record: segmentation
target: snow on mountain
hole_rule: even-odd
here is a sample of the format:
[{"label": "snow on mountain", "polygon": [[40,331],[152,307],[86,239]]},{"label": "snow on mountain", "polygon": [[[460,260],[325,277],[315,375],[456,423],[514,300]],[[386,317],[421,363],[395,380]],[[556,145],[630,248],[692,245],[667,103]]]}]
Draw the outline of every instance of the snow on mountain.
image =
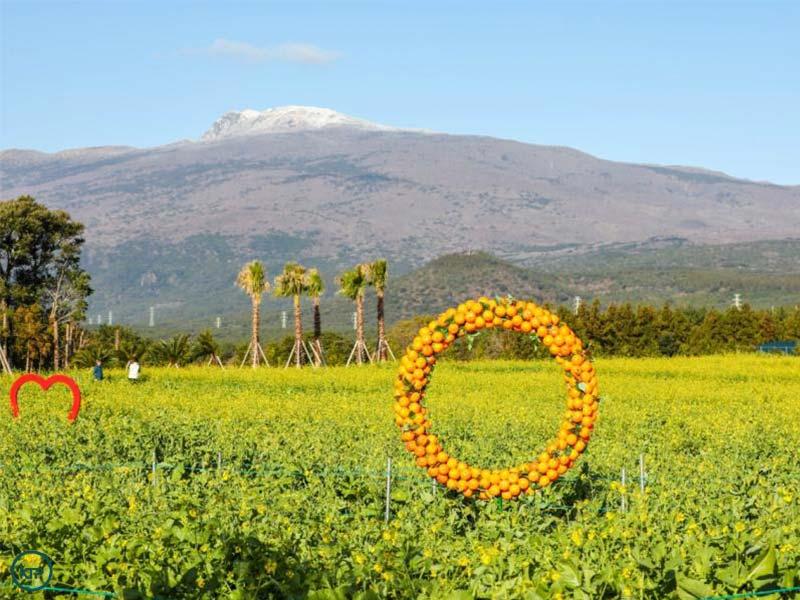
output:
[{"label": "snow on mountain", "polygon": [[329,109],[304,106],[283,106],[260,111],[249,109],[226,113],[215,122],[210,129],[203,134],[202,140],[209,141],[244,135],[321,129],[331,127],[341,127],[377,131],[389,131],[398,129],[349,116]]}]

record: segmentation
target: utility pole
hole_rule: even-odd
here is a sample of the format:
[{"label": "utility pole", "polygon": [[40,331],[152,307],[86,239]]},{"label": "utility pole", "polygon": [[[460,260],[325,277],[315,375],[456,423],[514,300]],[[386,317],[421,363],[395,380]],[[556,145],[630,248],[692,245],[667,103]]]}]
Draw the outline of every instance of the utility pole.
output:
[{"label": "utility pole", "polygon": [[110,327],[113,323],[113,314],[112,310],[109,310],[108,313],[108,318],[107,323]]},{"label": "utility pole", "polygon": [[574,299],[574,314],[578,314],[582,301],[580,296],[575,296]]},{"label": "utility pole", "polygon": [[220,329],[221,325],[221,317],[217,316],[219,317],[216,317],[216,328],[219,329]]},{"label": "utility pole", "polygon": [[97,326],[102,325],[102,316],[103,315],[99,314],[97,316]]},{"label": "utility pole", "polygon": [[741,294],[739,293],[734,293],[734,298],[732,303],[734,307],[738,310],[741,310],[742,305],[741,300]]},{"label": "utility pole", "polygon": [[287,327],[287,313],[286,311],[282,311],[281,318],[282,329],[286,329]]},{"label": "utility pole", "polygon": [[353,312],[352,316],[352,320],[353,330],[356,330],[357,328],[357,312]]},{"label": "utility pole", "polygon": [[154,327],[155,323],[154,314],[154,306],[149,307],[149,327]]}]

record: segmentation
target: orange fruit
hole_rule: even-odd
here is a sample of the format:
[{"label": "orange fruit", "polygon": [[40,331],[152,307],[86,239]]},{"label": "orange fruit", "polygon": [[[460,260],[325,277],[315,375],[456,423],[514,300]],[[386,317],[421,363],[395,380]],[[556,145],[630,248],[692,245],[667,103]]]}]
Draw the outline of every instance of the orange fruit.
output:
[{"label": "orange fruit", "polygon": [[[484,500],[496,497],[511,499],[547,486],[560,478],[575,462],[586,447],[597,418],[598,381],[595,368],[583,353],[584,344],[567,325],[561,322],[558,316],[532,302],[502,300],[494,301],[484,296],[448,309],[420,328],[401,358],[396,378],[393,382],[393,418],[402,431],[401,438],[418,466],[449,490],[458,491],[468,498],[474,496]],[[447,349],[458,337],[481,330],[500,326],[527,334],[535,332],[561,369],[563,381],[567,384],[566,412],[557,432],[537,459],[508,469],[478,469],[454,458],[445,452],[437,436],[431,434],[431,422],[426,416],[427,411],[422,401],[437,355]]]}]

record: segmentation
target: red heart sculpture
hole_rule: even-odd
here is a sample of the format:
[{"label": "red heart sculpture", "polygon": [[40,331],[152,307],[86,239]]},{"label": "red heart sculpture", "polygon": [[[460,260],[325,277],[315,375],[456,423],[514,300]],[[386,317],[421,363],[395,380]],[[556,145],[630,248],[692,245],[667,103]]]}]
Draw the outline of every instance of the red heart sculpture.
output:
[{"label": "red heart sculpture", "polygon": [[19,389],[25,384],[29,382],[35,382],[46,392],[52,385],[60,383],[65,385],[70,389],[73,401],[71,410],[68,416],[68,421],[73,422],[77,417],[80,409],[81,397],[80,390],[77,384],[71,377],[61,374],[57,374],[46,378],[34,373],[29,373],[20,377],[14,381],[10,389],[10,401],[12,414],[14,418],[18,418],[19,414],[18,397]]}]

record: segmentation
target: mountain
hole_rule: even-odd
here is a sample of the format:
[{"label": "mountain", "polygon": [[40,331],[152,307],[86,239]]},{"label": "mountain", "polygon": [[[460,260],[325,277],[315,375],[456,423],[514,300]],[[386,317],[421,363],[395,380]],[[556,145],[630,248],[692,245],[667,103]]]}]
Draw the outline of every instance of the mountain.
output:
[{"label": "mountain", "polygon": [[[386,302],[386,314],[390,325],[400,320],[435,314],[468,298],[510,294],[519,298],[531,298],[554,305],[572,305],[577,295],[586,303],[596,298],[603,303],[646,303],[659,306],[668,301],[677,306],[730,307],[734,293],[742,293],[742,301],[758,307],[796,305],[800,296],[800,239],[720,245],[696,246],[674,238],[642,244],[615,245],[580,257],[568,254],[552,256],[526,267],[484,252],[465,252],[439,257],[411,271],[401,274],[392,269]],[[208,274],[222,273],[221,284],[229,283],[229,272],[218,264],[211,264],[205,271],[184,270],[180,282],[193,297],[192,304],[159,304],[156,309],[156,328],[145,328],[143,316],[134,322],[145,332],[156,337],[213,327],[216,316],[221,316],[221,328],[214,330],[215,336],[228,341],[240,341],[249,335],[249,300],[239,291],[229,287],[211,296],[202,290],[214,286]],[[291,301],[266,297],[262,311],[263,331],[268,339],[277,339],[291,332]],[[341,296],[328,294],[322,301],[322,319],[325,330],[347,331],[351,329],[352,303]],[[375,331],[375,292],[368,289],[366,297],[366,319],[369,333]],[[287,312],[287,329],[281,329],[281,314]],[[114,283],[103,280],[95,283],[107,288]],[[176,257],[174,261],[180,265],[185,257]],[[305,302],[306,319],[311,306]],[[218,306],[222,297],[226,307]]]},{"label": "mountain", "polygon": [[0,151],[0,196],[7,198],[29,193],[51,207],[62,208],[87,225],[85,261],[94,279],[93,312],[114,309],[117,319],[146,322],[149,305],[165,317],[193,318],[227,311],[240,297],[231,282],[241,262],[259,256],[273,272],[288,258],[317,265],[331,278],[345,265],[382,255],[390,260],[395,275],[407,272],[441,255],[483,249],[522,265],[546,265],[570,256],[580,260],[627,248],[660,248],[669,239],[691,247],[796,238],[800,229],[800,188],[743,180],[698,168],[629,164],[604,160],[569,148],[533,145],[508,140],[395,129],[315,107],[286,107],[264,111],[249,110],[223,115],[199,141],[184,141],[154,148],[108,147],[79,149],[49,154],[27,150]]},{"label": "mountain", "polygon": [[286,106],[259,111],[250,109],[229,112],[220,117],[202,137],[203,141],[213,141],[236,136],[270,133],[309,130],[340,127],[361,130],[384,131],[398,131],[399,129],[348,116],[329,109],[313,107],[295,106]]},{"label": "mountain", "polygon": [[727,307],[736,292],[742,293],[743,301],[758,306],[796,305],[800,299],[800,239],[714,246],[695,246],[676,240],[662,240],[659,248],[654,244],[609,248],[579,257],[567,255],[554,256],[526,268],[483,252],[470,252],[443,256],[393,280],[387,299],[388,312],[398,319],[439,312],[468,298],[510,294],[519,298],[534,298],[553,305],[572,304],[576,295],[587,301],[598,297],[602,302],[662,304],[669,301],[675,304]]}]

